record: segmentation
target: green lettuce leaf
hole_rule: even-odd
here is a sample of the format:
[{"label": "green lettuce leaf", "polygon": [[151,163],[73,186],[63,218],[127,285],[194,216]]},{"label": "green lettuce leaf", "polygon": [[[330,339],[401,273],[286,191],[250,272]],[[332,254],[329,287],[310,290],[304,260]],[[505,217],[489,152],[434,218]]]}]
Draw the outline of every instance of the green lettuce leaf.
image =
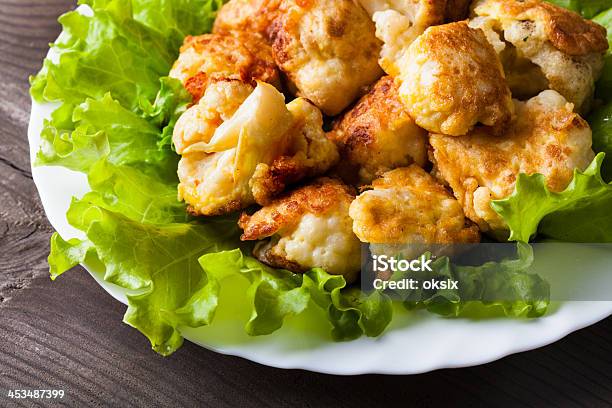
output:
[{"label": "green lettuce leaf", "polygon": [[[147,28],[156,32],[168,41],[169,48],[177,50],[186,36],[203,33],[211,31],[215,13],[222,5],[224,1],[220,0],[129,0],[133,19]],[[116,9],[119,13],[125,10],[125,0],[81,0],[79,4],[87,4],[95,10]]]},{"label": "green lettuce leaf", "polygon": [[376,291],[366,295],[359,289],[354,287],[346,288],[346,282],[343,277],[330,275],[322,269],[318,268],[310,271],[304,277],[305,283],[311,290],[313,301],[327,312],[328,318],[333,327],[332,334],[333,339],[340,341],[352,340],[364,335],[371,337],[379,336],[390,323],[392,316],[392,303],[390,298],[382,292]]},{"label": "green lettuce leaf", "polygon": [[606,154],[607,160],[605,160],[602,166],[602,175],[605,180],[612,180],[612,164],[610,158],[612,158],[612,101],[606,105],[598,109],[590,115],[589,120],[593,134],[593,149],[598,152],[602,152]]},{"label": "green lettuce leaf", "polygon": [[[121,105],[108,94],[99,100],[89,99],[74,108],[70,124],[66,117],[66,112],[73,105],[66,105],[54,113],[50,121],[46,122],[41,136],[42,142],[37,158],[39,165],[60,165],[78,171],[86,171],[103,157],[113,164],[134,165],[146,164],[158,166],[166,175],[175,172],[178,158],[168,146],[160,149],[159,144],[162,132],[159,127]],[[59,130],[57,126],[65,127]]]},{"label": "green lettuce leaf", "polygon": [[144,113],[145,118],[161,130],[157,143],[159,148],[163,149],[167,146],[171,146],[174,127],[179,117],[185,112],[192,102],[192,97],[183,86],[181,82],[173,78],[165,77],[161,79],[161,88],[153,104],[148,101],[144,101],[141,105],[141,109]]},{"label": "green lettuce leaf", "polygon": [[200,258],[200,262],[214,288],[217,298],[223,280],[231,275],[241,275],[251,283],[247,295],[250,303],[253,307],[250,319],[246,324],[245,330],[250,335],[263,335],[272,333],[281,327],[285,318],[303,312],[308,306],[310,300],[325,310],[332,325],[332,337],[336,340],[351,340],[363,335],[372,336],[379,336],[388,325],[392,317],[391,301],[389,297],[378,292],[368,296],[354,288],[346,289],[346,280],[341,276],[330,275],[321,269],[314,269],[300,276],[287,271],[270,268],[250,257],[244,257],[239,249],[232,251],[208,254]]},{"label": "green lettuce leaf", "polygon": [[104,270],[104,280],[139,293],[128,295],[128,309],[125,316],[125,321],[139,330],[148,337],[156,351],[164,355],[170,354],[182,344],[182,337],[177,328],[182,325],[197,327],[210,323],[216,305],[205,273],[198,261],[202,255],[234,247],[237,231],[236,222],[229,220],[210,220],[206,223],[148,224],[135,221],[83,199],[73,201],[67,216],[71,225],[85,232],[86,239],[65,241],[54,234],[49,260],[54,278],[78,263],[84,263],[93,257]]},{"label": "green lettuce leaf", "polygon": [[[125,1],[125,7],[117,7],[112,11],[104,9],[97,10],[92,18],[75,11],[64,14],[59,20],[65,30],[53,47],[59,56],[59,60],[57,64],[48,59],[44,63],[43,69],[32,81],[32,95],[39,101],[62,101],[72,103],[79,103],[87,98],[100,99],[108,92],[125,107],[130,110],[137,109],[141,100],[153,100],[159,90],[159,78],[167,74],[176,53],[168,49],[163,38],[151,30],[147,30],[128,16],[130,3]],[[125,10],[118,16],[116,10]]]},{"label": "green lettuce leaf", "polygon": [[596,16],[593,20],[605,27],[606,27],[608,35],[608,40],[610,47],[605,57],[605,63],[601,77],[598,82],[596,88],[596,96],[608,103],[612,103],[612,8],[608,3],[608,9]]},{"label": "green lettuce leaf", "polygon": [[184,36],[201,34],[210,31],[216,11],[223,2],[216,0],[146,0],[86,0],[79,3],[91,6],[94,11],[92,16],[86,16],[76,11],[64,14],[59,20],[63,28],[62,34],[51,47],[58,55],[58,61],[46,60],[40,73],[31,79],[31,93],[37,101],[60,101],[78,104],[88,98],[99,99],[109,92],[121,105],[133,111],[146,101],[154,100],[160,89],[159,78],[166,76],[178,54]]},{"label": "green lettuce leaf", "polygon": [[501,311],[501,315],[512,317],[538,317],[544,315],[549,304],[550,290],[549,284],[539,276],[529,272],[534,260],[532,247],[525,243],[517,243],[517,259],[506,259],[494,262],[490,261],[478,266],[466,266],[452,263],[448,257],[441,257],[434,260],[431,265],[433,272],[397,272],[390,279],[395,280],[411,278],[421,282],[432,279],[441,282],[449,280],[457,282],[457,289],[423,289],[422,283],[419,289],[407,291],[395,291],[402,299],[405,307],[410,310],[423,309],[447,317],[461,316],[468,307],[470,313],[479,308]]},{"label": "green lettuce leaf", "polygon": [[608,158],[603,164],[602,173],[605,180],[612,180],[612,164],[610,158],[612,158],[612,7],[610,9],[598,15],[594,20],[608,29],[608,38],[611,48],[608,52],[605,58],[605,63],[602,75],[597,85],[597,97],[603,100],[605,104],[597,109],[589,116],[588,120],[593,131],[593,147],[596,152],[604,152]]},{"label": "green lettuce leaf", "polygon": [[192,219],[187,213],[185,204],[177,199],[176,182],[166,182],[157,175],[157,171],[147,172],[147,168],[136,169],[130,166],[117,166],[103,160],[94,165],[88,175],[88,179],[92,192],[87,194],[83,199],[111,211],[119,213],[133,220],[143,223],[165,224],[170,223],[188,222]]},{"label": "green lettuce leaf", "polygon": [[605,154],[601,152],[584,172],[576,170],[573,179],[563,192],[557,193],[547,190],[545,176],[539,174],[529,175],[519,174],[514,193],[505,199],[492,202],[492,207],[506,222],[510,229],[510,240],[528,242],[538,231],[545,236],[567,242],[612,242],[612,187],[603,180],[600,173]]},{"label": "green lettuce leaf", "polygon": [[601,12],[610,8],[610,4],[609,0],[548,0],[549,2],[568,9],[580,13],[583,17],[587,19],[591,19]]}]

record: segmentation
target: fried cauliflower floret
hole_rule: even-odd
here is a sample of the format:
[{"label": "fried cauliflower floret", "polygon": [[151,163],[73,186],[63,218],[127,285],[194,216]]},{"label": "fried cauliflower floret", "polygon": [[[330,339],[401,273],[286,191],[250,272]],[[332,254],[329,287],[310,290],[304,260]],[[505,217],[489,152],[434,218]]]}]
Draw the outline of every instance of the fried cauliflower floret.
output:
[{"label": "fried cauliflower floret", "polygon": [[246,32],[233,32],[220,34],[206,34],[194,37],[188,36],[180,50],[180,54],[169,75],[181,81],[197,102],[204,93],[209,83],[221,79],[237,79],[254,85],[256,81],[268,82],[281,89],[279,72],[274,61],[271,48],[260,36]]},{"label": "fried cauliflower floret", "polygon": [[470,0],[361,0],[359,1],[372,17],[377,12],[392,10],[397,12],[410,18],[411,25],[421,27],[423,30],[430,26],[435,25],[462,20],[468,17]]},{"label": "fried cauliflower floret", "polygon": [[255,247],[254,255],[263,262],[274,267],[284,268],[297,273],[304,272],[312,268],[321,267],[331,274],[342,275],[350,282],[355,281],[360,270],[361,254],[359,241],[352,231],[352,221],[349,215],[349,207],[354,198],[354,192],[337,180],[326,178],[320,178],[311,184],[294,191],[266,206],[251,216],[243,214],[239,221],[239,225],[244,231],[241,239],[246,241],[270,238],[268,242],[261,242]]},{"label": "fried cauliflower floret", "polygon": [[406,54],[397,63],[399,74],[397,78],[401,85],[399,92],[406,108],[418,125],[431,132],[440,133],[452,136],[460,136],[466,134],[478,123],[497,128],[501,128],[512,119],[513,107],[510,91],[505,81],[503,70],[499,58],[481,30],[469,28],[466,22],[459,22],[431,27],[410,46]]},{"label": "fried cauliflower floret", "polygon": [[463,20],[468,17],[470,0],[360,0],[361,3],[371,15],[376,24],[376,36],[384,42],[379,63],[388,74],[394,76],[398,75],[394,62],[407,50],[411,43],[429,27],[455,21]]},{"label": "fried cauliflower floret", "polygon": [[278,16],[278,9],[282,0],[230,0],[218,12],[214,23],[213,32],[218,33],[237,31],[256,33],[266,38],[272,21]]},{"label": "fried cauliflower floret", "polygon": [[187,110],[178,120],[175,126],[173,136],[173,143],[178,154],[183,154],[184,150],[195,143],[204,142],[209,142],[220,124],[230,119],[255,88],[251,85],[237,80],[219,80],[211,83],[198,103]]},{"label": "fried cauliflower floret", "polygon": [[[233,115],[222,123],[212,133],[209,128],[211,122],[202,125],[203,131],[198,126],[179,123],[175,131],[174,140],[189,141],[179,149],[182,156],[178,170],[180,183],[178,187],[179,198],[187,202],[192,213],[202,215],[220,215],[239,210],[256,202],[249,184],[259,163],[270,163],[285,152],[287,143],[286,137],[292,118],[284,102],[284,96],[271,85],[260,82],[257,87],[237,109]],[[216,105],[210,106],[201,103],[191,108],[203,112],[205,117],[210,111],[215,116]],[[188,125],[198,133],[193,135],[186,132]],[[185,122],[192,116],[189,111],[184,115],[189,115]],[[209,101],[206,97],[201,101]]]},{"label": "fried cauliflower floret", "polygon": [[591,21],[583,19],[580,15],[544,1],[536,0],[479,0],[473,7],[474,20],[469,24],[480,27],[489,32],[487,36],[501,55],[513,94],[517,97],[529,98],[546,89],[556,90],[575,106],[579,112],[586,113],[590,109],[596,81],[600,76],[603,66],[603,56],[608,47],[605,28]]},{"label": "fried cauliflower floret", "polygon": [[288,145],[284,155],[276,159],[270,164],[261,163],[257,167],[251,182],[251,186],[257,204],[266,205],[276,196],[285,191],[286,187],[304,179],[322,175],[338,162],[339,158],[338,150],[334,142],[327,138],[323,129],[323,118],[320,110],[305,98],[297,98],[286,106],[292,116],[292,124],[287,133]]},{"label": "fried cauliflower floret", "polygon": [[362,193],[351,205],[349,213],[354,222],[353,230],[362,242],[377,244],[442,244],[479,242],[480,236],[477,226],[466,219],[461,205],[435,178],[416,165],[386,172],[382,178],[375,180],[372,184],[373,189]]},{"label": "fried cauliflower floret", "polygon": [[270,32],[272,41],[275,60],[290,82],[291,87],[297,94],[310,100],[326,114],[332,116],[339,113],[363,93],[365,87],[376,81],[383,74],[377,62],[381,44],[375,37],[375,27],[364,9],[353,0],[328,1],[324,0],[283,0],[281,7],[281,15],[274,22]]},{"label": "fried cauliflower floret", "polygon": [[556,193],[565,189],[571,180],[575,169],[585,170],[594,157],[591,131],[587,123],[577,114],[573,112],[573,106],[555,91],[547,90],[526,102],[516,102],[518,119],[507,130],[503,136],[496,136],[486,129],[477,129],[465,137],[454,138],[436,134],[429,137],[433,151],[433,159],[437,174],[450,185],[468,217],[479,225],[481,230],[496,232],[507,230],[505,223],[490,206],[491,201],[505,198],[513,193],[517,177],[521,173],[530,174],[539,173],[545,176],[548,188]]},{"label": "fried cauliflower floret", "polygon": [[420,28],[424,31],[427,27],[444,23],[447,0],[361,0],[359,1],[372,17],[378,12],[383,12],[389,10],[394,11],[406,17],[410,26],[415,26]]},{"label": "fried cauliflower floret", "polygon": [[367,184],[386,171],[416,163],[423,167],[427,162],[427,133],[415,124],[414,120],[409,116],[399,98],[397,86],[391,77],[387,76],[377,82],[370,92],[361,99],[355,106],[336,121],[329,135],[339,146],[342,158],[338,170],[344,179],[352,184]]}]

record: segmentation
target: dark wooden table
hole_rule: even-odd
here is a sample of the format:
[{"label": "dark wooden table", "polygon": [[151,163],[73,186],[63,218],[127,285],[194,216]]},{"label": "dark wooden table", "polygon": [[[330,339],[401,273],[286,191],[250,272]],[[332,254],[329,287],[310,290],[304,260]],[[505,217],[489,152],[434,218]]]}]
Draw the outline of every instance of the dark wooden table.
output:
[{"label": "dark wooden table", "polygon": [[[466,369],[444,370],[417,376],[372,376],[342,377],[269,368],[238,358],[218,355],[188,343],[172,357],[162,358],[150,350],[145,337],[121,323],[124,307],[104,292],[82,268],[77,268],[54,283],[49,280],[47,266],[48,240],[52,232],[42,208],[31,176],[26,132],[30,106],[27,77],[38,69],[48,45],[58,34],[57,16],[75,5],[72,0],[0,0],[0,392],[0,407],[16,404],[4,397],[8,389],[27,388],[64,389],[67,397],[60,403],[70,406],[197,406],[330,406],[347,407],[388,405],[411,406],[512,406],[591,407],[612,405],[612,318],[576,333],[551,346],[509,357],[488,365]],[[26,406],[37,405],[34,401],[22,402]]]}]

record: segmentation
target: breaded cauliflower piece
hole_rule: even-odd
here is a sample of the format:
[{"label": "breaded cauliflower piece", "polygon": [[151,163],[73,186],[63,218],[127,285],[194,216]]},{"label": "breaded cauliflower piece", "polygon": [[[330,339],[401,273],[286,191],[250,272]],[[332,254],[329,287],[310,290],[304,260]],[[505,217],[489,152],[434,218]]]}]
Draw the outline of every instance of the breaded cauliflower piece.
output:
[{"label": "breaded cauliflower piece", "polygon": [[268,39],[268,31],[273,21],[278,15],[278,9],[282,0],[229,0],[218,12],[214,24],[213,33],[219,33],[237,31],[256,33]]},{"label": "breaded cauliflower piece", "polygon": [[251,216],[243,213],[238,224],[245,231],[241,238],[245,241],[272,238],[268,241],[259,243],[255,248],[254,255],[263,262],[274,267],[284,268],[297,273],[304,272],[312,268],[321,267],[331,274],[344,276],[349,283],[355,281],[360,271],[361,255],[360,243],[352,230],[352,221],[349,215],[349,207],[354,198],[353,190],[335,179],[321,178],[311,184],[294,191],[264,207]]},{"label": "breaded cauliflower piece", "polygon": [[374,25],[364,9],[353,0],[283,0],[280,10],[281,15],[274,22],[270,31],[275,59],[279,67],[286,75],[294,92],[310,100],[326,114],[330,116],[337,115],[365,91],[365,87],[376,81],[383,74],[377,62],[381,44],[376,38]]},{"label": "breaded cauliflower piece", "polygon": [[350,110],[335,121],[333,128],[329,135],[337,144],[340,150],[342,159],[338,171],[349,184],[367,184],[383,173],[395,168],[407,166],[414,163],[424,167],[427,162],[427,132],[416,125],[413,119],[409,116],[399,98],[398,88],[393,79],[387,76],[379,80],[370,91]]},{"label": "breaded cauliflower piece", "polygon": [[298,98],[285,106],[283,95],[267,84],[261,82],[255,92],[251,85],[235,80],[222,80],[211,84],[198,104],[190,108],[178,120],[174,130],[173,140],[177,153],[184,155],[179,164],[180,198],[188,202],[193,213],[205,215],[217,215],[239,210],[254,203],[265,205],[285,190],[288,185],[323,174],[338,162],[339,156],[336,145],[324,134],[322,114],[319,109],[303,98]]},{"label": "breaded cauliflower piece", "polygon": [[447,0],[359,0],[361,4],[372,17],[378,12],[382,12],[390,10],[394,11],[408,18],[409,25],[419,27],[424,31],[427,27],[444,23],[445,19],[446,6]]},{"label": "breaded cauliflower piece", "polygon": [[394,77],[398,75],[397,68],[394,63],[407,50],[411,43],[429,27],[436,25],[463,20],[468,17],[470,0],[360,0],[361,3],[371,15],[376,24],[376,36],[384,42],[379,63],[387,73]]},{"label": "breaded cauliflower piece", "polygon": [[206,34],[194,37],[190,36],[186,37],[178,58],[169,74],[170,77],[180,80],[191,94],[196,102],[201,98],[210,82],[221,79],[235,79],[255,85],[255,81],[269,82],[281,90],[280,75],[273,57],[271,48],[260,35],[245,32],[233,32],[220,34]]},{"label": "breaded cauliflower piece", "polygon": [[596,82],[600,75],[603,67],[603,57],[608,47],[605,28],[591,21],[584,19],[578,14],[544,1],[536,0],[479,0],[473,6],[474,18],[470,24],[481,28],[487,32],[487,36],[501,55],[514,97],[529,98],[546,89],[556,90],[576,106],[577,112],[586,113],[590,109]]},{"label": "breaded cauliflower piece", "polygon": [[381,178],[374,181],[372,185],[373,189],[360,194],[351,205],[349,213],[354,222],[353,230],[362,242],[377,244],[434,244],[475,243],[480,241],[479,229],[467,219],[459,202],[432,176],[416,165],[386,172]]},{"label": "breaded cauliflower piece", "polygon": [[[214,132],[209,131],[213,122],[202,121],[202,129],[196,124],[188,123],[193,115],[198,121],[201,115],[205,117],[212,112],[212,117],[218,113],[217,105],[205,106],[209,99],[205,95],[204,102],[193,107],[198,113],[192,115],[188,110],[185,122],[178,121],[173,140],[182,142],[180,150],[182,158],[179,164],[178,172],[180,183],[178,187],[179,198],[187,202],[192,213],[200,215],[220,215],[237,211],[255,203],[250,183],[258,165],[262,163],[272,163],[275,158],[283,155],[287,147],[287,132],[292,120],[291,113],[287,110],[284,100],[284,96],[271,85],[259,81],[257,87],[237,109],[231,117],[218,125]],[[197,130],[195,134],[188,133],[193,129]],[[228,106],[235,102],[227,100]],[[231,94],[224,95],[231,98]]]},{"label": "breaded cauliflower piece", "polygon": [[173,143],[178,154],[183,154],[186,148],[196,143],[203,142],[208,143],[211,139],[220,124],[230,119],[242,104],[253,91],[254,87],[249,84],[236,80],[214,80],[206,89],[204,94],[197,104],[188,109],[178,120],[175,126],[173,136]]},{"label": "breaded cauliflower piece", "polygon": [[468,17],[470,0],[358,0],[361,4],[368,12],[372,16],[377,12],[392,10],[410,18],[411,25],[421,27],[423,30],[430,26],[435,25],[462,20]]},{"label": "breaded cauliflower piece", "polygon": [[323,129],[323,118],[320,110],[305,98],[297,98],[286,106],[292,116],[292,124],[287,133],[289,142],[284,155],[274,160],[271,164],[261,163],[257,166],[255,173],[251,181],[251,186],[256,202],[261,205],[266,205],[276,196],[285,190],[287,186],[308,178],[322,175],[338,162],[339,158],[338,150],[334,142],[327,138]]},{"label": "breaded cauliflower piece", "polygon": [[575,169],[585,170],[594,157],[591,131],[586,121],[573,111],[573,106],[555,91],[547,90],[526,102],[516,102],[518,119],[507,130],[503,136],[496,136],[486,129],[477,129],[465,137],[454,138],[436,134],[430,137],[436,171],[438,176],[449,184],[468,217],[479,225],[482,231],[502,232],[508,229],[502,219],[490,206],[491,201],[505,198],[513,193],[517,176],[521,173],[529,174],[540,173],[546,177],[547,185],[551,191],[558,192],[566,188],[572,178]]},{"label": "breaded cauliflower piece", "polygon": [[418,125],[431,132],[454,136],[466,135],[477,123],[500,129],[512,119],[513,107],[510,91],[506,83],[501,63],[493,48],[481,30],[469,28],[466,22],[458,22],[428,28],[425,32],[412,43],[405,54],[396,62],[398,74],[397,79],[400,83],[399,93],[405,107]]}]

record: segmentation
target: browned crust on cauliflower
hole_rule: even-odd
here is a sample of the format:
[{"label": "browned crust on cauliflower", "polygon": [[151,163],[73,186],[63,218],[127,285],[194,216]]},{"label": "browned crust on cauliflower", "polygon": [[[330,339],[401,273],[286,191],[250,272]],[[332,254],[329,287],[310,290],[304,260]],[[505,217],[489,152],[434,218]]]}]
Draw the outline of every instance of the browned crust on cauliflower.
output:
[{"label": "browned crust on cauliflower", "polygon": [[586,121],[572,111],[572,105],[567,103],[563,97],[554,91],[546,91],[524,103],[518,101],[517,120],[505,132],[503,136],[496,136],[484,129],[477,129],[464,137],[456,138],[435,134],[430,135],[430,142],[433,148],[432,161],[434,161],[437,175],[449,184],[468,217],[479,224],[482,231],[506,229],[505,223],[490,207],[491,200],[507,198],[513,191],[517,177],[520,173],[530,174],[539,173],[544,174],[549,190],[556,192],[564,190],[572,178],[576,168],[583,170],[593,159],[591,131]]},{"label": "browned crust on cauliflower", "polygon": [[592,21],[584,19],[577,13],[544,1],[536,0],[485,0],[476,3],[474,7],[490,7],[496,10],[496,18],[507,19],[536,21],[543,24],[549,40],[556,48],[571,56],[582,56],[593,53],[604,53],[608,48],[607,33],[604,27]]},{"label": "browned crust on cauliflower", "polygon": [[336,208],[341,200],[351,202],[355,195],[355,191],[338,180],[324,177],[316,180],[311,184],[300,188],[277,200],[269,206],[264,207],[253,215],[243,213],[240,218],[238,224],[244,231],[241,237],[243,241],[264,239],[280,232],[284,229],[293,227],[305,213],[320,215],[324,214],[329,210]]},{"label": "browned crust on cauliflower", "polygon": [[386,173],[372,183],[372,189],[363,193],[351,204],[350,214],[354,221],[353,231],[364,242],[379,244],[424,244],[476,243],[480,241],[479,228],[466,218],[460,204],[435,178],[416,165],[397,169]]},{"label": "browned crust on cauliflower", "polygon": [[256,172],[252,180],[253,193],[256,200],[259,204],[264,205],[270,202],[290,185],[297,183],[310,175],[310,169],[301,162],[290,156],[283,156],[274,160],[272,164],[261,169]]},{"label": "browned crust on cauliflower", "polygon": [[[360,99],[355,106],[334,122],[333,130],[328,135],[335,141],[340,149],[342,159],[339,171],[350,183],[369,183],[377,176],[394,168],[408,165],[414,162],[421,166],[425,165],[427,161],[426,153],[427,135],[425,131],[417,126],[409,115],[399,97],[397,85],[390,76],[385,76],[376,83],[369,93]],[[348,180],[354,175],[358,175],[358,180]]]},{"label": "browned crust on cauliflower", "polygon": [[272,22],[278,15],[278,9],[282,0],[231,0],[222,7],[217,14],[213,29],[213,33],[219,33],[231,31],[239,31],[257,33],[267,38],[269,29]]},{"label": "browned crust on cauliflower", "polygon": [[363,8],[353,0],[337,0],[332,2],[324,0],[282,0],[279,17],[272,23],[270,34],[275,60],[290,82],[289,88],[296,91],[297,95],[308,98],[326,114],[330,116],[337,115],[364,92],[366,88],[383,74],[377,62],[381,44],[375,35],[375,26]]},{"label": "browned crust on cauliflower", "polygon": [[470,28],[466,22],[457,22],[428,28],[410,47],[407,55],[398,62],[401,82],[400,94],[407,109],[418,125],[429,131],[454,136],[464,135],[479,123],[501,130],[512,118],[513,108],[510,91],[506,83],[500,59],[482,31]]},{"label": "browned crust on cauliflower", "polygon": [[[171,76],[180,79],[194,98],[195,103],[201,98],[210,82],[221,79],[235,79],[255,86],[257,80],[269,83],[281,89],[280,74],[273,57],[271,48],[260,35],[244,32],[230,32],[221,34],[208,34],[186,37],[180,51],[180,55],[171,72]],[[208,63],[211,68],[205,68]]]},{"label": "browned crust on cauliflower", "polygon": [[322,175],[338,162],[339,158],[338,150],[334,142],[328,139],[323,129],[323,118],[319,109],[306,99],[299,97],[286,106],[293,115],[293,124],[287,132],[287,148],[283,156],[276,159],[270,164],[259,164],[250,183],[256,202],[261,205],[267,205],[290,185],[294,184],[304,179]]}]

